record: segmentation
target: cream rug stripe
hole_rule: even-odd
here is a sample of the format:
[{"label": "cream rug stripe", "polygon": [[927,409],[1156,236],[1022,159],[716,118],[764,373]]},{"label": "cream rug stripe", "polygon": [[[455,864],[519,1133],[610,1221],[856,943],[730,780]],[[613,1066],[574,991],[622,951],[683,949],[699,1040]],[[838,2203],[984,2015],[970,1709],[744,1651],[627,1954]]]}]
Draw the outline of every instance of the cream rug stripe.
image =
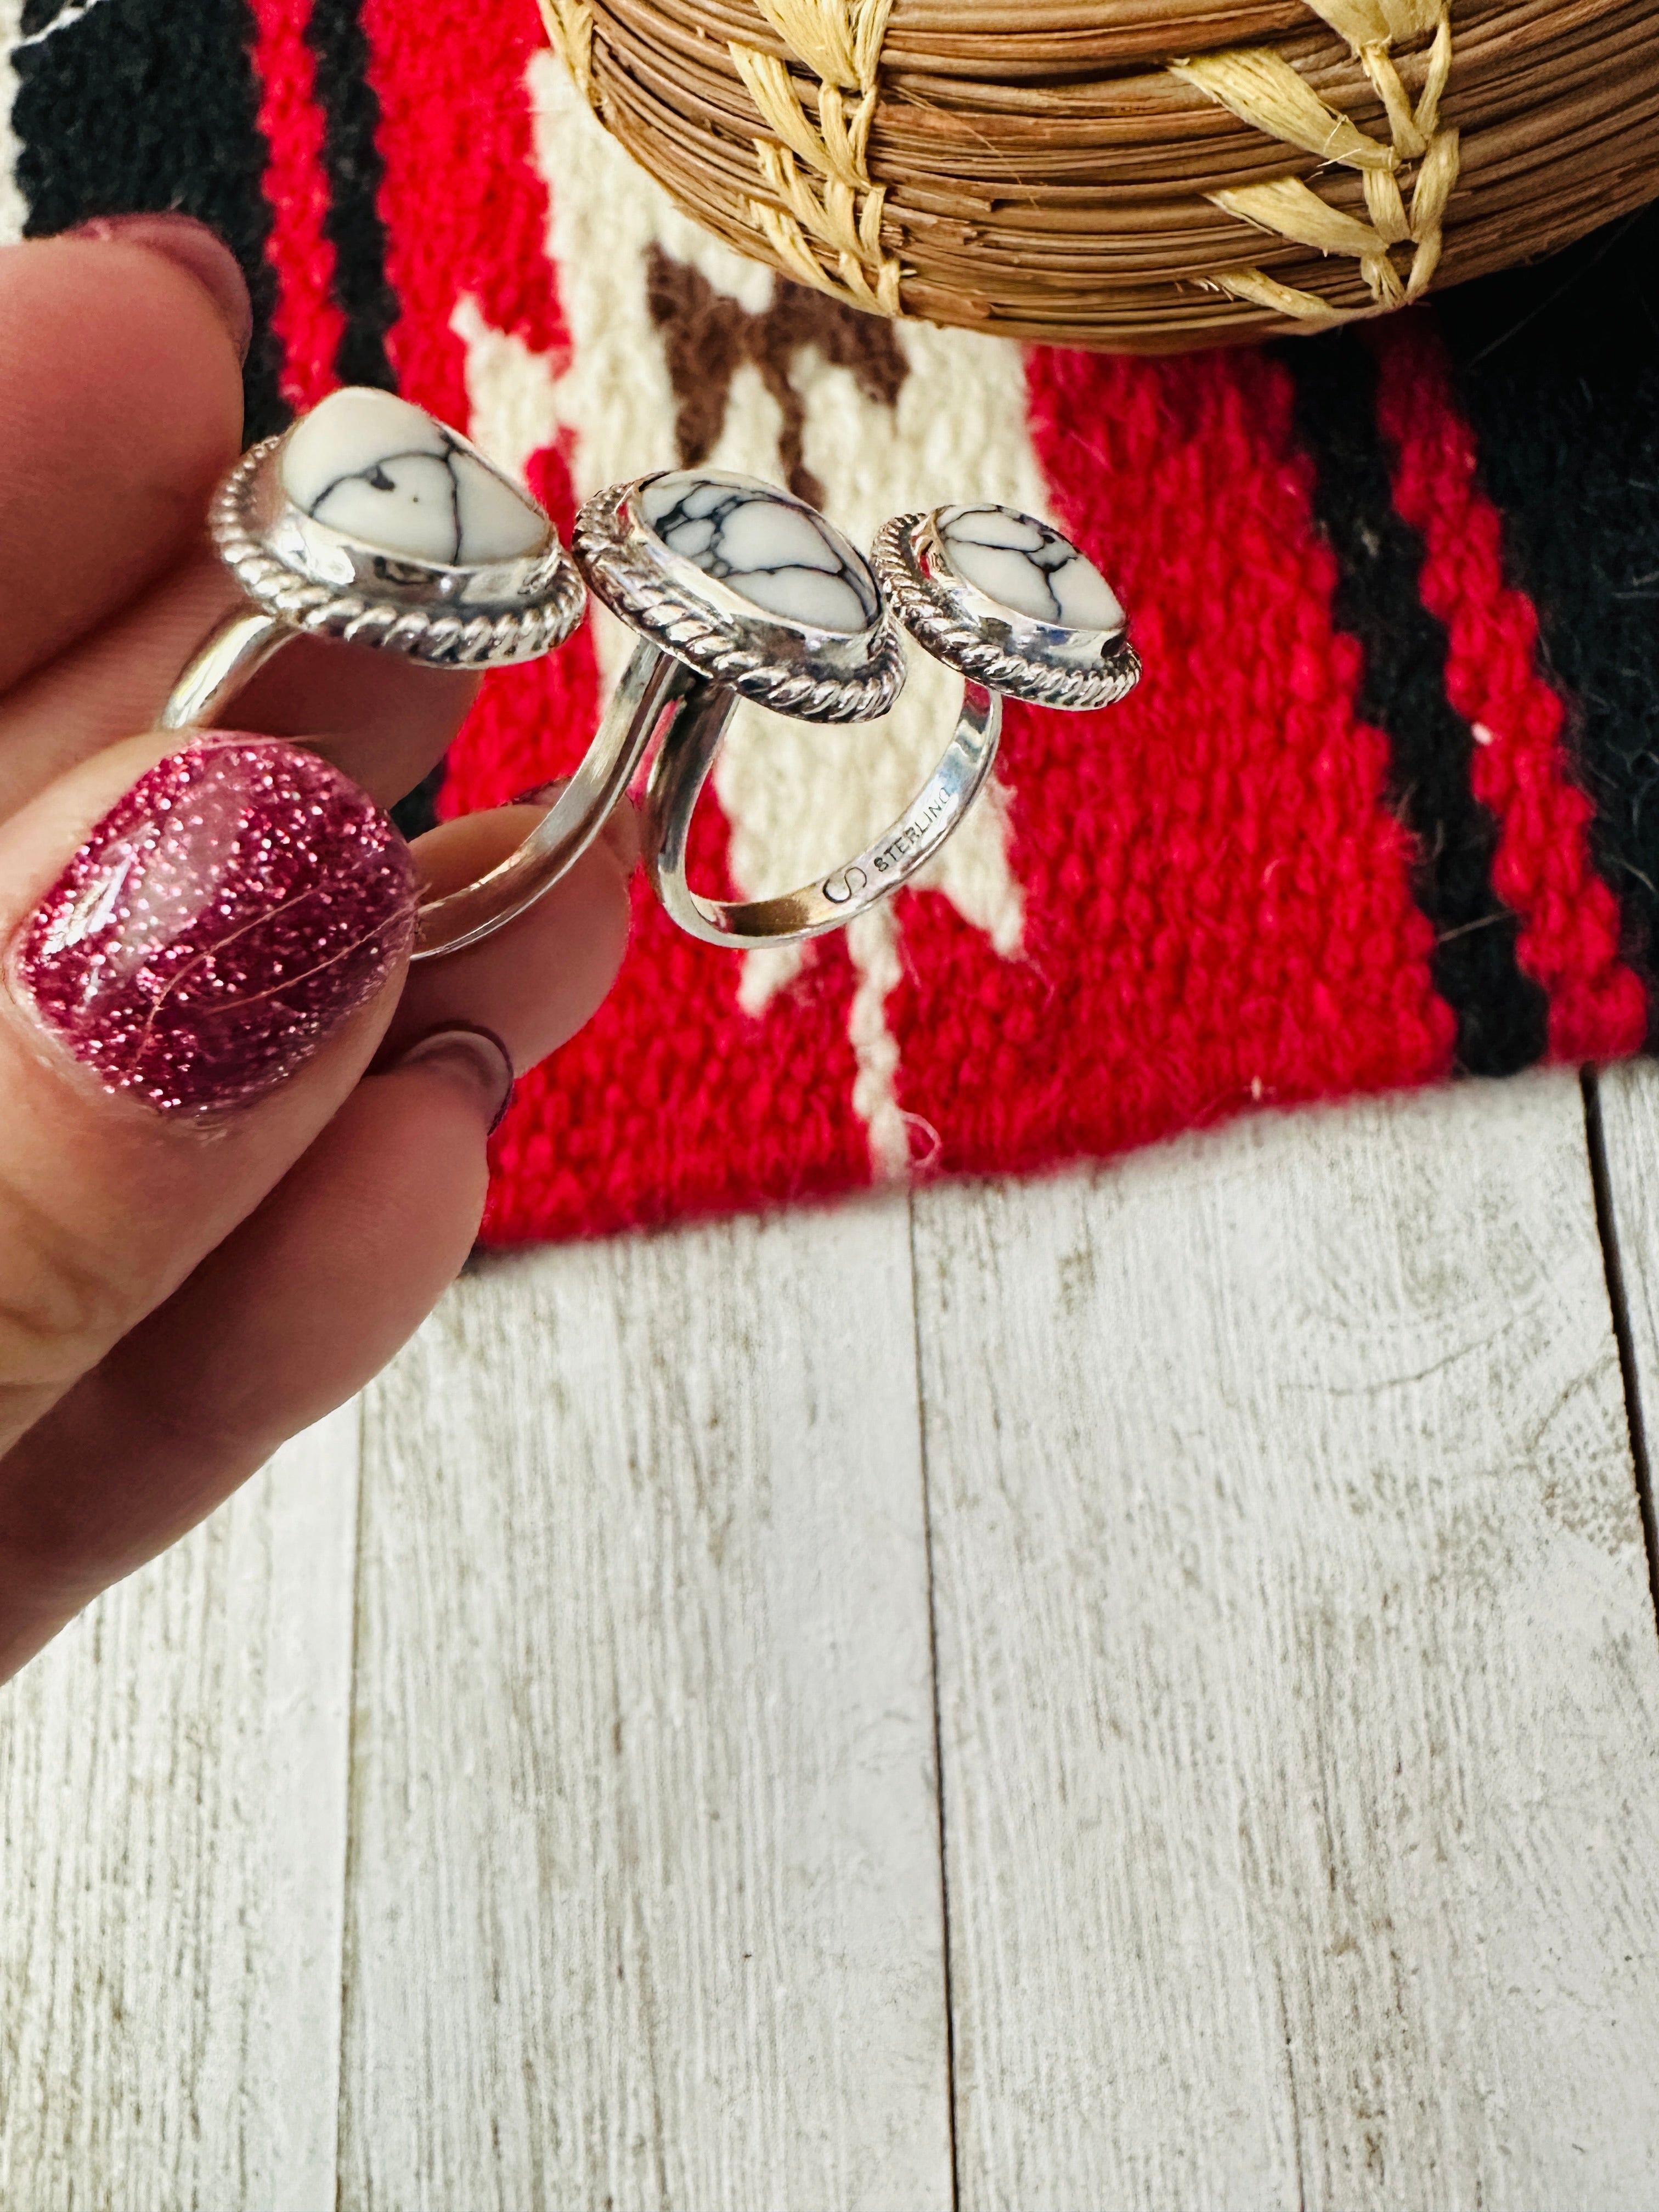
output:
[{"label": "cream rug stripe", "polygon": [[[693,226],[602,129],[556,58],[543,52],[529,66],[537,161],[550,188],[550,241],[573,349],[564,372],[486,325],[472,301],[460,302],[453,325],[466,347],[474,437],[512,468],[568,430],[578,495],[678,460],[675,392],[647,291],[653,250],[693,270],[716,292],[759,316],[773,304],[775,277]],[[1026,431],[1024,374],[1018,350],[972,334],[897,325],[905,376],[892,404],[870,399],[850,372],[803,348],[790,371],[804,409],[802,459],[823,485],[827,512],[862,545],[889,514],[969,496],[1047,513],[1046,488]],[[716,789],[731,827],[731,868],[739,893],[756,897],[812,879],[898,817],[934,766],[960,697],[958,680],[918,654],[903,699],[884,723],[824,729],[742,708],[715,769]],[[866,1126],[877,1173],[900,1176],[911,1159],[911,1132],[895,1100],[899,1058],[884,1011],[903,958],[893,908],[848,937],[857,979],[848,1027],[858,1068],[853,1105]],[[923,878],[1006,958],[1021,948],[1024,896],[1010,865],[1006,793],[994,790]],[[734,372],[722,429],[706,464],[779,480],[781,411],[752,363]],[[801,966],[800,951],[745,957],[738,1002],[757,1019]],[[632,639],[607,617],[599,640],[604,676],[614,684]]]},{"label": "cream rug stripe", "polygon": [[0,0],[0,244],[15,244],[22,239],[29,210],[17,180],[19,143],[11,119],[18,84],[14,53],[23,40],[22,24],[25,0]]}]

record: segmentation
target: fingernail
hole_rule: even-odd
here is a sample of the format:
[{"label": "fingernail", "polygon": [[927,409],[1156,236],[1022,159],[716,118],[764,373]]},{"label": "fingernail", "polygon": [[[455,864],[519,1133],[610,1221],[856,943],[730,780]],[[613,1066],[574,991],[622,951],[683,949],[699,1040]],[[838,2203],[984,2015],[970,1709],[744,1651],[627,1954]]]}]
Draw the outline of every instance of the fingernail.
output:
[{"label": "fingernail", "polygon": [[63,234],[86,240],[112,240],[137,246],[161,255],[195,277],[209,293],[237,349],[240,360],[246,360],[252,335],[252,311],[247,285],[234,253],[213,229],[192,216],[176,212],[145,212],[97,217]]},{"label": "fingernail", "polygon": [[47,1030],[112,1091],[129,1092],[163,1113],[222,1111],[251,1103],[295,1075],[342,1021],[374,995],[411,939],[416,902],[411,858],[390,822],[361,790],[319,757],[279,740],[214,732],[150,769],[100,823],[20,933],[13,975]]},{"label": "fingernail", "polygon": [[406,1047],[380,1072],[390,1073],[416,1067],[431,1067],[460,1082],[473,1093],[489,1115],[487,1133],[493,1133],[507,1112],[514,1091],[514,1070],[508,1048],[495,1030],[472,1024],[453,1024],[431,1030]]}]

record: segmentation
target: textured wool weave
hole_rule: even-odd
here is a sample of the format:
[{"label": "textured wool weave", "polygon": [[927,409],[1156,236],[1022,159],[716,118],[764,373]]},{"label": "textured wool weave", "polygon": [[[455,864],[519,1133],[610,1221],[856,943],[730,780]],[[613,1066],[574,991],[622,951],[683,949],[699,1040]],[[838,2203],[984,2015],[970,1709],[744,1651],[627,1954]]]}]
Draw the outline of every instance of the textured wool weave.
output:
[{"label": "textured wool weave", "polygon": [[[999,500],[1048,514],[1078,538],[1124,596],[1147,677],[1124,706],[1079,717],[1012,708],[994,788],[921,885],[805,951],[736,957],[679,936],[639,888],[632,946],[617,990],[584,1035],[526,1081],[499,1135],[487,1233],[501,1241],[577,1233],[829,1193],[907,1174],[1027,1170],[1114,1151],[1250,1106],[1636,1052],[1651,1037],[1659,901],[1659,221],[1641,216],[1541,267],[1452,293],[1432,308],[1274,349],[1147,361],[1039,349],[866,316],[744,262],[690,227],[604,134],[544,46],[531,0],[31,0],[0,11],[14,94],[0,213],[34,234],[121,209],[185,206],[220,227],[250,272],[260,327],[247,375],[248,436],[263,435],[344,380],[398,388],[526,475],[563,526],[589,490],[656,466],[707,462],[789,482],[865,544],[887,514],[958,498]],[[899,811],[942,746],[953,681],[921,660],[888,723],[826,731],[744,709],[718,767],[696,863],[715,889],[751,896],[811,877]],[[495,676],[424,802],[447,814],[498,801],[579,759],[630,641],[607,621],[544,663]]]}]

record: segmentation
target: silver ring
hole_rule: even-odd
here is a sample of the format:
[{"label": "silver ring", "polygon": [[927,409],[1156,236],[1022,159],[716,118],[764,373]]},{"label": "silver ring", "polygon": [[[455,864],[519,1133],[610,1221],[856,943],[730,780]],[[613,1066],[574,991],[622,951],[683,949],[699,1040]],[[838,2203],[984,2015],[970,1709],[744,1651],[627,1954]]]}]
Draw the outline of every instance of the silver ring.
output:
[{"label": "silver ring", "polygon": [[[694,937],[738,950],[779,945],[839,927],[894,890],[932,860],[971,808],[995,761],[1004,696],[1078,710],[1121,699],[1140,676],[1121,607],[1094,565],[1050,526],[1000,506],[959,506],[894,519],[879,532],[871,568],[813,509],[750,478],[678,471],[648,477],[598,495],[579,515],[572,546],[592,591],[643,635],[629,674],[637,690],[653,684],[640,749],[661,735],[647,793],[643,845],[651,880],[668,914]],[[963,675],[963,702],[939,763],[902,817],[815,884],[769,899],[725,902],[698,895],[685,880],[690,820],[739,694],[805,720],[859,720],[886,711],[902,683],[894,613],[929,653]]]},{"label": "silver ring", "polygon": [[[163,730],[209,726],[258,669],[295,635],[319,635],[399,654],[434,667],[476,672],[536,659],[565,641],[580,621],[586,599],[580,579],[544,512],[461,435],[409,403],[377,390],[351,386],[332,394],[283,434],[252,448],[228,473],[209,511],[211,538],[248,601],[222,620],[183,670],[159,719]],[[421,908],[414,958],[429,958],[485,938],[552,887],[596,838],[637,764],[629,714],[607,717],[574,778],[516,852],[482,879]]]},{"label": "silver ring", "polygon": [[695,893],[685,880],[685,847],[697,801],[738,699],[747,697],[795,719],[836,723],[873,719],[889,710],[904,683],[903,646],[866,562],[816,510],[772,485],[722,471],[661,471],[599,493],[580,509],[572,538],[574,555],[593,594],[641,635],[623,687],[640,701],[635,733],[641,754],[659,738],[645,800],[641,835],[647,874],[667,913],[692,936],[732,950],[778,945],[841,926],[886,887],[855,884],[856,861],[820,883],[764,901],[720,902]]},{"label": "silver ring", "polygon": [[963,698],[955,730],[942,761],[904,818],[851,865],[843,896],[863,904],[890,892],[933,858],[962,820],[990,774],[999,745],[1004,697],[1073,712],[1117,702],[1139,681],[1140,661],[1127,641],[1125,611],[1097,568],[1067,538],[1036,518],[991,503],[957,505],[892,518],[878,532],[871,565],[896,617],[924,650],[963,678]]}]

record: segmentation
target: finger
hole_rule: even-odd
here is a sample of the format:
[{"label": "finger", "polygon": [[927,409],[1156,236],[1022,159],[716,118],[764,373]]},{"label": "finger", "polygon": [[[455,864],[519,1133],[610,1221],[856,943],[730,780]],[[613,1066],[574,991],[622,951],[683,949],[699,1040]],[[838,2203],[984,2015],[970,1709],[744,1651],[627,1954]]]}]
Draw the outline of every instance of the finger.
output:
[{"label": "finger", "polygon": [[413,874],[406,848],[363,794],[314,756],[271,739],[208,738],[168,755],[173,740],[152,736],[114,749],[55,785],[0,833],[0,942],[9,945],[0,1026],[0,1449],[173,1289],[285,1174],[349,1095],[390,1016],[412,927]]},{"label": "finger", "polygon": [[[638,835],[633,807],[624,799],[599,839],[566,877],[516,920],[477,945],[413,967],[382,1049],[383,1060],[422,1032],[445,1022],[471,1020],[502,1037],[519,1073],[538,1063],[583,1025],[606,994],[626,948],[629,916],[628,882],[638,856]],[[453,822],[416,840],[412,849],[424,897],[443,894],[484,874],[512,852],[546,809],[520,805],[493,810]]]},{"label": "finger", "polygon": [[[150,218],[128,238],[63,238],[0,250],[0,599],[8,614],[0,635],[0,690],[54,656],[176,562],[199,533],[210,488],[238,450],[242,407],[238,350],[221,305],[196,271],[211,256],[230,257],[201,226]],[[191,265],[156,247],[157,237],[189,238]]]},{"label": "finger", "polygon": [[462,1263],[476,1232],[485,1194],[485,1136],[507,1076],[498,1060],[493,1076],[453,1057],[374,1079],[360,1086],[266,1203],[207,1259],[183,1288],[120,1344],[0,1461],[0,1680],[15,1669],[95,1594],[180,1536],[264,1461],[281,1442],[359,1389],[414,1329]]},{"label": "finger", "polygon": [[[188,561],[96,632],[21,683],[0,708],[0,819],[71,768],[138,728],[153,727],[181,670],[210,629],[240,599],[235,584],[216,557],[204,552]],[[398,656],[325,640],[296,637],[236,698],[229,715],[237,726],[280,737],[303,738],[384,806],[404,796],[443,757],[477,692],[477,678],[451,671],[424,668]]]},{"label": "finger", "polygon": [[0,703],[0,820],[5,819],[71,769],[139,730],[155,728],[172,685],[209,630],[240,599],[234,580],[214,556],[198,552],[55,659],[27,674]]},{"label": "finger", "polygon": [[262,671],[234,704],[237,722],[278,736],[300,738],[341,769],[381,805],[388,806],[410,791],[444,756],[476,697],[481,678],[471,673],[422,665],[404,657],[326,639],[297,639]]},{"label": "finger", "polygon": [[[360,1389],[414,1328],[459,1267],[475,1235],[485,1194],[485,1135],[504,1101],[512,1069],[477,1030],[440,1026],[405,1044],[399,1065],[362,1083],[270,1198],[0,1461],[0,1676],[20,1664],[95,1592],[174,1540],[293,1434]],[[557,1043],[590,1012],[594,991],[613,975],[625,934],[629,822],[562,885],[480,951],[460,1018],[512,1031],[522,1065]],[[526,1016],[517,1002],[517,976],[522,969],[600,980],[563,997],[562,1013]],[[422,971],[422,981],[459,966],[459,958]]]}]

